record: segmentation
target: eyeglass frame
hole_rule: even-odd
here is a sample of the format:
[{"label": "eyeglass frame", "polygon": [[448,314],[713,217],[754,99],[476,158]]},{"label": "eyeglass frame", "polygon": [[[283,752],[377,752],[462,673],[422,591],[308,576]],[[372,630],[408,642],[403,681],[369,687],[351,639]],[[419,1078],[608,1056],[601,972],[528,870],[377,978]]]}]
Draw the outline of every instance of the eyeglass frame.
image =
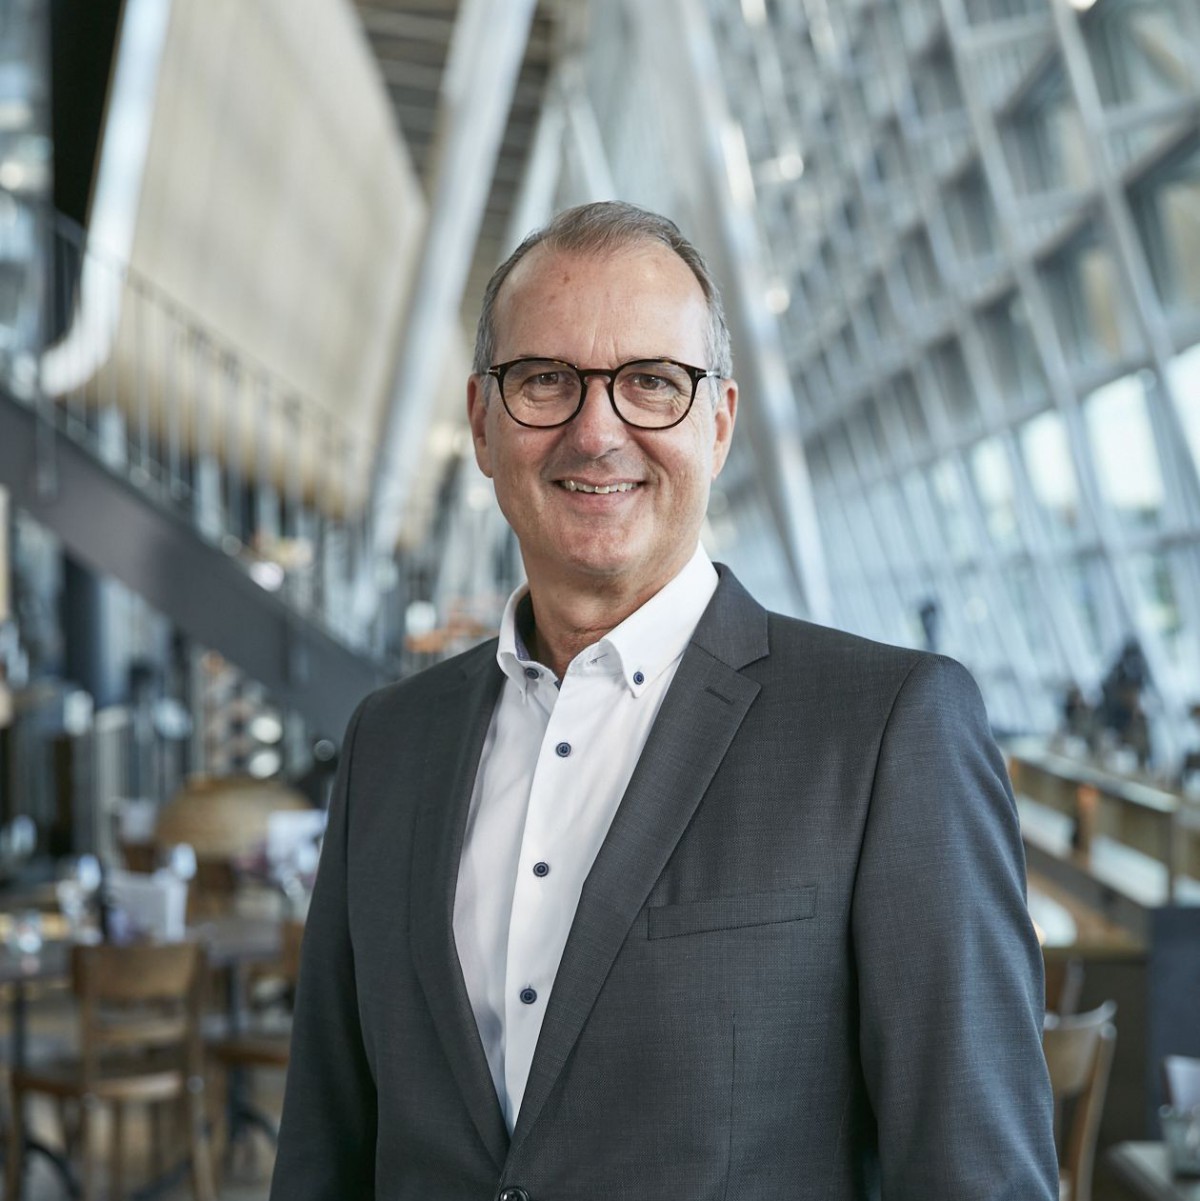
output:
[{"label": "eyeglass frame", "polygon": [[[583,368],[567,361],[545,356],[522,356],[515,359],[492,365],[483,374],[496,380],[504,408],[512,420],[525,429],[559,429],[575,419],[582,410],[587,398],[588,378],[594,376],[606,377],[606,391],[613,411],[622,422],[632,428],[653,432],[663,431],[676,427],[690,414],[701,379],[724,379],[718,370],[701,368],[665,357],[641,358],[628,361],[613,369],[595,368]],[[618,408],[615,398],[615,378],[626,368],[641,363],[664,363],[683,369],[692,380],[692,392],[686,409],[676,420],[666,425],[656,426],[640,425],[626,418]],[[504,395],[503,380],[506,373],[515,366],[530,362],[547,362],[571,368],[580,379],[580,401],[570,415],[561,421],[548,425],[534,425],[521,420],[514,415]]]}]

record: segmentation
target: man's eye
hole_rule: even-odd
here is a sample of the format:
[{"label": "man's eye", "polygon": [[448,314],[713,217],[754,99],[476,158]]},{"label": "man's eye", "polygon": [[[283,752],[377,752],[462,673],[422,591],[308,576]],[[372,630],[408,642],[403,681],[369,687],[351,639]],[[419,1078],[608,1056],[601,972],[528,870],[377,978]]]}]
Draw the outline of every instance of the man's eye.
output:
[{"label": "man's eye", "polygon": [[661,376],[645,373],[639,373],[633,376],[632,382],[634,386],[641,391],[649,392],[669,389],[673,386],[670,381]]},{"label": "man's eye", "polygon": [[557,387],[562,381],[562,372],[544,372],[536,375],[528,382],[538,387]]}]

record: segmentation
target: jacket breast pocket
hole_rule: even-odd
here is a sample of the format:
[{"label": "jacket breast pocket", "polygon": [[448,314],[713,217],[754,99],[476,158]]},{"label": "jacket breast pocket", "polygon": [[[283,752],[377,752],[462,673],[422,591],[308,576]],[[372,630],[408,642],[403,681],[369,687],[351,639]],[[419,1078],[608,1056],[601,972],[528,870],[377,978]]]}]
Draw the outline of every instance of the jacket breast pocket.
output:
[{"label": "jacket breast pocket", "polygon": [[812,918],[816,912],[817,886],[811,885],[799,889],[711,898],[686,903],[651,907],[648,911],[647,937],[651,939],[668,938],[697,933],[792,922]]}]

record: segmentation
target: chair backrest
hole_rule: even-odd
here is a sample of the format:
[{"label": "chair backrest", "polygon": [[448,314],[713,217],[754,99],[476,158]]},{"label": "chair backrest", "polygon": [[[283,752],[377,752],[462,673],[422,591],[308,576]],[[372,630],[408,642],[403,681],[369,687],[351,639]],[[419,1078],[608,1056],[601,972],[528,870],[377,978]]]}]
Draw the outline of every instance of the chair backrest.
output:
[{"label": "chair backrest", "polygon": [[1162,1068],[1165,1100],[1168,1104],[1177,1109],[1185,1110],[1200,1106],[1200,1058],[1175,1055],[1170,1055],[1163,1058]]},{"label": "chair backrest", "polygon": [[301,947],[305,923],[301,920],[293,919],[284,922],[282,927],[280,963],[284,978],[294,986],[298,978],[299,972]]},{"label": "chair backrest", "polygon": [[72,955],[72,983],[80,1004],[81,1052],[85,1080],[100,1076],[103,1058],[107,1053],[177,1049],[180,1065],[191,1073],[202,1060],[200,1036],[200,1001],[205,957],[202,945],[192,942],[75,946]]},{"label": "chair backrest", "polygon": [[1045,965],[1045,1007],[1047,1012],[1056,1014],[1061,1017],[1072,1015],[1076,1012],[1084,980],[1084,967],[1082,959],[1073,956],[1062,958],[1047,958]]},{"label": "chair backrest", "polygon": [[1116,1030],[1112,1020],[1116,1011],[1116,1004],[1110,1000],[1091,1012],[1069,1017],[1048,1016],[1043,1036],[1043,1047],[1054,1095],[1057,1120],[1065,1111],[1071,1115],[1066,1129],[1062,1131],[1060,1161],[1065,1180],[1069,1182],[1068,1201],[1091,1201],[1091,1185],[1096,1143],[1116,1039]]}]

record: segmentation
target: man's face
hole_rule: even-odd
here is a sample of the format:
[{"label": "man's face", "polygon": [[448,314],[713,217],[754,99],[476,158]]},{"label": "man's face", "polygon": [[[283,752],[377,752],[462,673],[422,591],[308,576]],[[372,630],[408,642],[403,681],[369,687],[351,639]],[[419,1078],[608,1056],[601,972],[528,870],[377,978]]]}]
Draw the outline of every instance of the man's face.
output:
[{"label": "man's face", "polygon": [[[584,409],[564,427],[538,430],[520,426],[505,412],[495,380],[473,375],[468,387],[468,408],[478,465],[494,482],[500,508],[518,536],[531,587],[586,587],[643,601],[674,577],[694,551],[707,506],[710,484],[724,465],[736,414],[737,388],[732,381],[702,380],[687,419],[671,429],[652,431],[627,426],[612,409],[601,377],[590,377]],[[569,254],[536,248],[518,264],[501,289],[496,308],[496,362],[528,356],[555,358],[586,367],[614,368],[633,359],[669,358],[708,369],[708,310],[700,285],[685,263],[665,246],[648,243],[601,256]],[[568,483],[591,485],[633,484],[630,490],[598,494],[566,487]]]}]

